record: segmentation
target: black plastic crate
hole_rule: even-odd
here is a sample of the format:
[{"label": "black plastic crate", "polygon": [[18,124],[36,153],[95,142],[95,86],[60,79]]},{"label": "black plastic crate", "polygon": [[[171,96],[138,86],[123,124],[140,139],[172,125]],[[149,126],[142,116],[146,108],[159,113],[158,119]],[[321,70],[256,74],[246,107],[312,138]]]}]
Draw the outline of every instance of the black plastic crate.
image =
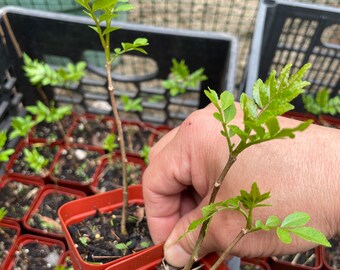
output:
[{"label": "black plastic crate", "polygon": [[[324,88],[330,89],[331,96],[335,96],[340,94],[340,9],[333,7],[327,7],[319,5],[307,4],[283,1],[261,1],[259,8],[248,67],[247,68],[247,76],[245,86],[245,91],[250,94],[253,85],[257,78],[266,79],[272,69],[280,71],[285,64],[292,63],[292,70],[295,71],[301,67],[306,63],[310,63],[313,65],[306,75],[306,80],[310,81],[311,85],[305,89],[310,93],[315,93]],[[295,101],[296,111],[304,111],[302,99],[298,97]]]},{"label": "black plastic crate", "polygon": [[[232,36],[220,33],[168,29],[122,22],[115,22],[115,26],[123,28],[112,35],[112,48],[119,47],[121,42],[131,42],[138,37],[144,37],[148,38],[150,45],[146,48],[148,55],[133,53],[123,57],[115,64],[112,75],[115,82],[117,95],[127,95],[133,97],[142,97],[144,110],[139,116],[141,120],[158,124],[173,124],[184,119],[191,111],[205,106],[208,102],[203,93],[208,86],[218,91],[228,90],[233,91],[237,49],[236,39]],[[85,59],[88,64],[86,75],[80,84],[72,89],[50,89],[49,96],[60,103],[74,103],[79,105],[80,110],[95,113],[110,114],[108,98],[105,88],[106,84],[106,77],[104,67],[98,65],[98,59],[93,59],[94,56],[102,57],[101,49],[97,34],[86,25],[93,24],[89,19],[83,17],[38,11],[11,7],[0,10],[0,32],[2,37],[0,47],[0,68],[1,102],[12,102],[14,93],[21,93],[23,105],[27,105],[35,103],[38,97],[37,91],[29,83],[23,74],[22,65],[22,52],[26,53],[32,58],[37,58],[41,60],[64,63],[69,61],[74,62]],[[167,78],[172,64],[172,58],[185,60],[191,71],[203,67],[208,78],[196,89],[188,89],[187,96],[170,97],[160,85],[160,81]],[[166,97],[162,102],[149,102],[149,98],[156,94]],[[12,110],[8,109],[1,113],[5,115]]]}]

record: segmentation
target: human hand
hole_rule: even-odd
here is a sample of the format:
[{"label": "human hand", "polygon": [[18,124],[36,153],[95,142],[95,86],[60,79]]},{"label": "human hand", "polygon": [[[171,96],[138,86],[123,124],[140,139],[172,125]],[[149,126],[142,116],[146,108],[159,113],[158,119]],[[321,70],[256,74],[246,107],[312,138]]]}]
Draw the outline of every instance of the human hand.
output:
[{"label": "human hand", "polygon": [[[144,196],[148,223],[153,239],[157,243],[167,240],[165,244],[165,259],[174,266],[183,266],[188,259],[198,235],[198,231],[190,233],[178,243],[178,239],[192,221],[201,217],[201,208],[208,203],[211,188],[222,170],[228,158],[228,147],[224,137],[220,135],[220,123],[213,118],[214,107],[210,105],[206,108],[198,111],[189,116],[180,127],[173,130],[154,146],[150,154],[150,164],[144,174],[143,181]],[[221,201],[238,195],[241,189],[249,190],[255,180],[262,192],[271,191],[272,197],[268,202],[272,207],[260,208],[254,214],[254,220],[260,219],[264,221],[270,215],[275,214],[282,218],[295,211],[304,211],[311,215],[311,225],[322,231],[328,237],[335,236],[339,219],[335,214],[340,205],[338,196],[330,196],[334,188],[339,188],[338,181],[334,184],[334,179],[340,179],[338,166],[340,159],[340,140],[339,131],[311,125],[304,133],[298,133],[295,139],[276,140],[253,146],[241,154],[229,172],[221,188],[216,201]],[[297,239],[292,245],[281,244],[274,232],[256,232],[243,238],[232,251],[232,255],[251,257],[258,257],[298,252],[314,247],[312,243]],[[242,216],[233,211],[225,211],[215,216],[209,226],[207,235],[200,252],[201,256],[213,251],[221,252],[227,247],[245,224]],[[296,126],[297,121],[281,117],[280,122],[282,126]],[[234,121],[238,126],[242,121],[242,116],[239,112]]]}]

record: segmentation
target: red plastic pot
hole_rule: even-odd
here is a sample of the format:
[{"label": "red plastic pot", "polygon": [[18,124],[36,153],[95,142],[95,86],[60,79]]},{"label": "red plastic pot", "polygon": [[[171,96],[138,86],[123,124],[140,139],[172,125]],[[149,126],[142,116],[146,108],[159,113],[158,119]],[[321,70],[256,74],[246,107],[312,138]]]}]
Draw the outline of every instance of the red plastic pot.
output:
[{"label": "red plastic pot", "polygon": [[[1,183],[0,184],[0,197],[2,191],[6,186],[7,185],[12,182],[16,182],[29,186],[31,186],[38,189],[35,193],[30,196],[30,207],[34,204],[38,197],[43,187],[44,183],[41,179],[39,180],[34,180],[22,178],[10,177]],[[5,205],[1,205],[3,206],[9,211],[5,217],[4,220],[13,220],[19,222],[20,222],[28,215],[29,211],[29,209],[25,210],[22,214],[22,216],[16,217],[11,215],[10,209]],[[14,201],[10,203],[17,208],[16,205],[20,203],[18,202]]]},{"label": "red plastic pot", "polygon": [[271,270],[271,269],[269,265],[264,259],[260,258],[250,259],[252,258],[242,258],[241,261],[241,267],[244,266],[250,266],[254,269],[259,270]]},{"label": "red plastic pot", "polygon": [[334,117],[330,115],[321,115],[320,117],[320,121],[322,125],[330,127],[332,127],[340,129],[340,118]]},{"label": "red plastic pot", "polygon": [[322,265],[321,253],[321,249],[319,247],[309,251],[314,251],[311,256],[315,256],[313,260],[314,262],[312,266],[305,265],[301,263],[293,263],[288,261],[282,260],[276,257],[272,257],[268,260],[268,264],[269,264],[272,270],[280,270],[284,269],[291,270],[316,270],[321,269]]},{"label": "red plastic pot", "polygon": [[[102,177],[102,173],[109,164],[109,162],[108,158],[104,158],[106,159],[101,160],[100,164],[97,169],[94,175],[94,180],[91,184],[90,187],[94,194],[110,191],[109,190],[105,190],[105,191],[100,190],[99,185]],[[141,173],[143,173],[146,167],[145,162],[140,158],[134,156],[128,155],[127,156],[127,160],[128,164],[141,166],[140,167],[141,169]],[[113,158],[112,156],[113,162],[120,162],[121,160],[121,155],[118,153],[114,153]],[[139,180],[139,184],[140,184],[142,180],[142,176]]]},{"label": "red plastic pot", "polygon": [[20,236],[17,240],[15,249],[13,249],[11,255],[10,253],[8,257],[6,260],[6,264],[4,264],[4,269],[14,269],[15,264],[14,266],[15,255],[16,251],[20,250],[22,247],[32,242],[49,246],[55,245],[59,247],[61,252],[60,257],[66,250],[65,246],[62,241],[54,239],[28,234],[25,234]]},{"label": "red plastic pot", "polygon": [[[48,165],[43,175],[36,174],[32,169],[24,173],[20,172],[15,172],[13,168],[15,161],[16,160],[17,160],[19,155],[23,153],[23,149],[31,144],[46,144],[46,140],[34,140],[29,143],[28,144],[26,140],[21,140],[17,146],[15,152],[11,157],[6,167],[6,171],[10,177],[24,177],[28,179],[34,180],[38,180],[43,179],[46,183],[49,179],[49,176],[51,164],[53,163],[53,161]],[[58,145],[54,143],[48,145],[44,145],[44,147],[53,148],[58,147]],[[54,156],[53,159],[54,161]]]},{"label": "red plastic pot", "polygon": [[6,269],[2,267],[5,265],[5,264],[10,254],[12,254],[16,247],[16,240],[20,234],[21,230],[20,226],[17,222],[9,220],[4,220],[0,221],[0,228],[2,229],[6,229],[6,228],[14,230],[15,232],[12,238],[12,242],[11,246],[7,249],[8,253],[3,259],[2,262],[0,257],[0,269]]},{"label": "red plastic pot", "polygon": [[301,121],[312,120],[314,124],[320,124],[319,118],[316,116],[312,114],[308,113],[293,111],[289,111],[285,113],[284,112],[283,116],[286,117]]},{"label": "red plastic pot", "polygon": [[59,194],[68,196],[72,196],[76,199],[78,199],[87,196],[84,192],[59,186],[53,185],[45,185],[36,201],[29,212],[25,217],[23,220],[23,225],[25,228],[33,233],[47,237],[55,238],[60,239],[64,239],[64,237],[63,233],[48,232],[39,228],[32,227],[29,223],[29,221],[39,210],[39,208],[44,201],[44,200],[48,195],[53,194]]},{"label": "red plastic pot", "polygon": [[169,126],[163,125],[161,126],[156,127],[154,131],[153,132],[151,139],[151,145],[153,145],[159,141],[163,136],[172,130]]},{"label": "red plastic pot", "polygon": [[[86,218],[94,215],[96,211],[103,212],[110,212],[115,209],[122,207],[122,200],[123,198],[122,189],[119,189],[111,191],[79,199],[68,203],[62,206],[59,210],[59,215],[63,231],[69,248],[72,261],[76,269],[83,270],[103,270],[110,266],[135,257],[141,258],[153,250],[158,248],[158,246],[154,246],[130,255],[128,255],[110,262],[101,264],[92,264],[87,262],[82,259],[76,247],[68,230],[68,226],[80,222]],[[142,191],[141,185],[129,186],[129,203],[133,203],[141,205],[143,204]]]},{"label": "red plastic pot", "polygon": [[321,255],[323,266],[322,270],[336,270],[340,269],[340,258],[339,254],[340,246],[340,237],[336,237],[331,239],[330,240],[332,247],[328,248],[324,247],[321,248]]},{"label": "red plastic pot", "polygon": [[70,257],[70,253],[71,252],[67,251],[63,253],[58,263],[58,266],[64,266],[67,270],[68,268],[66,267],[70,267],[72,266],[72,262]]},{"label": "red plastic pot", "polygon": [[[104,155],[104,151],[97,147],[82,145],[84,146],[76,145],[70,145],[69,147],[76,151],[78,149],[87,151],[96,152],[96,157],[94,157],[90,160],[89,157],[84,157],[84,161],[92,161],[95,163],[92,169],[88,172],[86,174],[89,180],[85,181],[79,181],[72,179],[62,179],[58,177],[55,173],[56,168],[60,167],[59,163],[64,151],[68,151],[65,146],[60,148],[53,163],[51,167],[50,173],[50,177],[53,182],[66,187],[83,191],[88,194],[92,193],[89,187],[94,179],[94,174],[97,167],[99,163],[99,157]],[[77,173],[73,172],[72,176],[75,176]],[[90,169],[87,165],[84,169]],[[71,158],[74,159],[76,158]]]},{"label": "red plastic pot", "polygon": [[[161,263],[164,256],[163,251],[163,245],[160,245],[146,253],[141,257],[133,257],[128,260],[120,262],[107,268],[107,270],[125,270],[129,269],[140,270],[154,270]],[[212,253],[198,261],[205,266],[201,270],[208,270],[211,268],[218,258],[218,254]],[[221,264],[217,270],[230,270],[225,264]]]}]

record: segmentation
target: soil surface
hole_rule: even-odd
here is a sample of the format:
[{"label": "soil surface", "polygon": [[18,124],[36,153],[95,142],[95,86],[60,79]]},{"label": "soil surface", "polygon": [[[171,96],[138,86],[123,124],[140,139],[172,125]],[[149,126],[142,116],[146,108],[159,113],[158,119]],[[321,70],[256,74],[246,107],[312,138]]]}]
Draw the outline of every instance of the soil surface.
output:
[{"label": "soil surface", "polygon": [[316,263],[315,252],[314,248],[310,250],[302,253],[293,254],[291,255],[277,256],[277,259],[282,261],[291,262],[291,264],[296,265],[302,265],[307,266],[314,267]]},{"label": "soil surface", "polygon": [[62,230],[60,225],[60,221],[58,215],[58,211],[61,206],[66,203],[75,199],[76,197],[73,195],[68,195],[57,192],[49,194],[44,198],[37,211],[29,218],[28,223],[31,227],[35,228],[51,233],[62,234]]},{"label": "soil surface", "polygon": [[131,205],[129,208],[129,212],[127,226],[128,236],[124,236],[120,231],[121,209],[118,209],[108,213],[101,213],[97,212],[94,216],[90,217],[79,223],[69,226],[68,229],[81,257],[86,261],[91,262],[106,263],[124,256],[141,250],[153,245],[147,226],[146,220],[143,207],[136,205]]},{"label": "soil surface", "polygon": [[39,191],[39,187],[33,185],[25,184],[15,181],[9,181],[4,187],[0,189],[0,205],[6,208],[8,212],[5,216],[17,219],[21,219],[26,214],[29,209],[32,202],[36,197]]},{"label": "soil surface", "polygon": [[8,254],[8,252],[14,240],[15,240],[14,237],[16,234],[16,230],[11,228],[4,227],[0,227],[0,267],[1,265],[1,264],[4,260]]},{"label": "soil surface", "polygon": [[139,154],[142,149],[144,145],[149,145],[150,143],[150,137],[152,133],[151,130],[144,129],[134,125],[125,125],[124,127],[123,125],[124,139],[126,146],[126,148],[129,153]]},{"label": "soil surface", "polygon": [[21,247],[15,254],[16,255],[13,269],[36,270],[49,270],[55,269],[58,263],[60,256],[63,251],[59,246],[55,245],[50,246],[42,243],[34,242],[30,242]]},{"label": "soil surface", "polygon": [[[97,188],[99,192],[104,192],[122,187],[122,168],[120,159],[115,159],[112,163],[108,162],[106,163],[104,168],[102,172],[99,176],[99,180],[98,183]],[[127,163],[127,175],[128,185],[139,184],[141,180],[142,174],[142,170],[141,165],[132,163]]]},{"label": "soil surface", "polygon": [[337,237],[330,240],[332,247],[330,248],[326,248],[325,250],[325,254],[326,260],[329,266],[330,266],[334,269],[340,269],[340,237]]}]

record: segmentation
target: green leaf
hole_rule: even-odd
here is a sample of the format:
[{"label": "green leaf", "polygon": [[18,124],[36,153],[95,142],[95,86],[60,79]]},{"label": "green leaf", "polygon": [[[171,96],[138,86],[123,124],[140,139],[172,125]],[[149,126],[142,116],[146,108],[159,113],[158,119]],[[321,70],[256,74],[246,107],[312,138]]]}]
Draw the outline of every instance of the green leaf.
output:
[{"label": "green leaf", "polygon": [[201,209],[202,215],[203,217],[207,217],[212,215],[217,212],[217,209],[215,204],[210,204],[205,206]]},{"label": "green leaf", "polygon": [[219,98],[218,100],[218,96],[215,90],[208,88],[208,90],[204,90],[205,95],[206,95],[211,102],[217,107],[219,107],[218,102]]},{"label": "green leaf", "polygon": [[103,35],[104,35],[108,34],[112,32],[120,29],[120,27],[108,27],[103,31]]},{"label": "green leaf", "polygon": [[277,235],[281,242],[286,243],[284,244],[289,244],[293,241],[292,240],[291,236],[289,232],[283,228],[279,227],[277,227],[276,231]]},{"label": "green leaf", "polygon": [[281,222],[280,218],[276,216],[272,215],[268,217],[265,225],[269,227],[276,227],[280,226]]},{"label": "green leaf", "polygon": [[234,103],[225,110],[224,111],[224,116],[226,124],[230,123],[235,117],[237,112],[235,104]]},{"label": "green leaf", "polygon": [[101,35],[100,30],[95,26],[89,25],[88,27],[92,29],[97,33],[100,35]]},{"label": "green leaf", "polygon": [[103,9],[111,6],[115,6],[117,2],[117,0],[94,0],[92,8],[93,8],[93,11],[101,10]]},{"label": "green leaf", "polygon": [[0,152],[0,162],[5,162],[9,160],[9,156],[13,154],[16,151],[13,149],[7,149]]},{"label": "green leaf", "polygon": [[5,131],[1,131],[0,134],[0,149],[2,149],[6,142],[7,138],[6,132]]},{"label": "green leaf", "polygon": [[303,226],[310,220],[310,216],[306,213],[302,212],[294,212],[286,217],[283,221],[281,225],[282,228],[289,227],[294,227]]},{"label": "green leaf", "polygon": [[135,8],[134,7],[134,6],[130,4],[122,4],[118,5],[115,9],[115,12],[124,12],[129,11]]},{"label": "green leaf", "polygon": [[220,113],[216,112],[214,113],[213,114],[214,118],[218,120],[218,121],[223,123],[223,118]]},{"label": "green leaf", "polygon": [[257,220],[255,223],[255,228],[259,228],[263,230],[268,231],[270,230],[270,228],[264,224],[263,223],[261,220]]},{"label": "green leaf", "polygon": [[305,240],[315,243],[319,245],[322,245],[327,247],[331,247],[331,245],[330,243],[322,232],[311,227],[300,227],[296,228],[293,228],[288,230],[297,236]]},{"label": "green leaf", "polygon": [[229,107],[234,104],[234,98],[233,94],[227,91],[225,91],[221,93],[220,98],[221,107],[222,111],[226,110]]}]

